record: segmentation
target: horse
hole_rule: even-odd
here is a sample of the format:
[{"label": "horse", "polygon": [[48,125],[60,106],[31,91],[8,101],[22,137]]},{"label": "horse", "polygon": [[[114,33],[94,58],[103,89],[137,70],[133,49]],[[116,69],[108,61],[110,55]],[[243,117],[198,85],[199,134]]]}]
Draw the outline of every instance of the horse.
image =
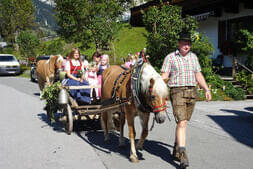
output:
[{"label": "horse", "polygon": [[41,92],[44,89],[45,85],[49,86],[54,83],[56,73],[62,69],[62,65],[64,60],[62,56],[60,55],[51,55],[49,60],[39,60],[36,65],[36,71],[38,82],[38,84]]},{"label": "horse", "polygon": [[[104,141],[109,143],[110,139],[109,134],[109,130],[112,130],[116,128],[120,131],[119,142],[119,147],[125,146],[125,142],[123,136],[123,130],[125,123],[125,118],[127,121],[131,146],[130,153],[130,160],[133,162],[138,162],[138,157],[136,153],[136,149],[143,149],[143,144],[148,134],[148,124],[151,111],[154,113],[154,118],[157,123],[163,123],[166,118],[166,100],[168,96],[168,88],[162,78],[149,63],[144,63],[143,68],[140,74],[140,96],[142,97],[142,101],[149,108],[142,110],[137,106],[131,94],[132,89],[130,84],[131,82],[131,71],[126,71],[120,66],[115,65],[111,66],[104,71],[102,75],[102,102],[112,98],[113,92],[116,87],[116,94],[119,100],[127,100],[127,103],[120,107],[120,108],[101,113],[101,124],[104,131]],[[141,136],[138,142],[135,148],[135,139],[136,133],[134,123],[134,119],[137,115],[140,117],[142,127],[142,131]],[[122,112],[119,114],[115,114],[115,112]],[[117,84],[115,81],[122,82]],[[112,85],[114,81],[116,85]],[[118,76],[123,75],[120,77]]]}]

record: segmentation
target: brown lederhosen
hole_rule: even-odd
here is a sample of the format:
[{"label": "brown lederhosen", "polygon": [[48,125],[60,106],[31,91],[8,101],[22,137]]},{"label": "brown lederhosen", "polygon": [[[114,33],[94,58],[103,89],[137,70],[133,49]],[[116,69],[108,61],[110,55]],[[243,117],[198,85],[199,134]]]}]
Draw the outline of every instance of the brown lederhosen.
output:
[{"label": "brown lederhosen", "polygon": [[173,113],[176,121],[177,123],[180,121],[184,120],[188,120],[189,121],[192,115],[192,113],[194,109],[196,97],[196,90],[194,86],[187,86],[183,87],[171,87],[170,90],[170,98],[173,109]]}]

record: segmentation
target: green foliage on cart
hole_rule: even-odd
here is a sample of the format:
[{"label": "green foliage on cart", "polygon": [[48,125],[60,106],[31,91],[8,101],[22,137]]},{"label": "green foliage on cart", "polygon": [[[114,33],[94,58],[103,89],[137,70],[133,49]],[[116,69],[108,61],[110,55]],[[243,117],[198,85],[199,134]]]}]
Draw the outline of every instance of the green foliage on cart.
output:
[{"label": "green foliage on cart", "polygon": [[43,89],[41,98],[46,100],[46,107],[48,118],[49,119],[51,123],[55,121],[54,116],[54,115],[57,111],[59,106],[58,102],[58,98],[60,90],[61,83],[59,81],[51,85],[46,87]]}]

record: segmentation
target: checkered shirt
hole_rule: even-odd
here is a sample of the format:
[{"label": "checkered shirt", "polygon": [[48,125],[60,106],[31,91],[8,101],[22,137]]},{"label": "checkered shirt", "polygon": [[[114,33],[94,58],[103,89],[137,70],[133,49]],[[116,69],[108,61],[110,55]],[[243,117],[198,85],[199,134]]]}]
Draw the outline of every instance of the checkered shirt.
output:
[{"label": "checkered shirt", "polygon": [[196,82],[195,73],[201,71],[201,68],[197,57],[194,53],[190,52],[185,56],[181,55],[177,49],[176,51],[167,55],[165,59],[164,60],[161,72],[167,72],[169,75],[169,79],[168,86],[171,87],[190,86],[196,86]]}]

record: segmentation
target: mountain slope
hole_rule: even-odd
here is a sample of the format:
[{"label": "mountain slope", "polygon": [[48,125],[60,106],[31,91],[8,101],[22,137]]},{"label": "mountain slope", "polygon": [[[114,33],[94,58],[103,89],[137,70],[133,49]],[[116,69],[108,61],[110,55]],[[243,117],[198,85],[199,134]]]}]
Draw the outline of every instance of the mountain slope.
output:
[{"label": "mountain slope", "polygon": [[35,9],[35,21],[40,24],[41,27],[47,28],[55,31],[57,28],[57,23],[55,18],[54,13],[53,1],[33,0]]}]

